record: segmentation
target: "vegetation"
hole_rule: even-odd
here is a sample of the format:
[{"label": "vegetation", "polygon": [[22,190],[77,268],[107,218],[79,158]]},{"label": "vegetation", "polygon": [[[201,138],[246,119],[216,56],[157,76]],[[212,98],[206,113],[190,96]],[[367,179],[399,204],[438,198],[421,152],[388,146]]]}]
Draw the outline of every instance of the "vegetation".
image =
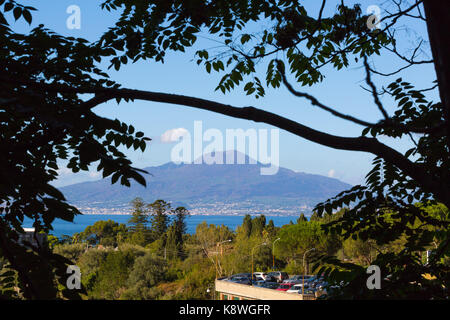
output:
[{"label": "vegetation", "polygon": [[[356,186],[317,206],[317,216],[350,207],[341,217],[323,225],[327,232],[346,239],[374,240],[381,248],[404,237],[406,246],[396,253],[382,251],[371,261],[392,277],[382,290],[365,290],[365,268],[353,263],[344,263],[332,256],[324,256],[318,266],[332,281],[343,281],[348,289],[341,291],[342,297],[448,298],[449,269],[446,263],[450,253],[449,220],[425,209],[438,203],[450,208],[450,133],[450,47],[443,23],[450,20],[448,5],[445,1],[395,1],[393,10],[383,18],[384,28],[368,28],[369,16],[362,14],[361,6],[348,7],[341,1],[331,15],[324,16],[327,0],[321,1],[317,12],[307,12],[301,1],[287,0],[274,1],[254,0],[249,7],[248,1],[158,1],[104,0],[102,9],[121,11],[119,20],[95,42],[61,36],[40,25],[24,35],[11,30],[8,20],[22,18],[31,24],[33,8],[11,0],[0,0],[0,121],[1,125],[0,148],[3,155],[0,159],[2,187],[0,191],[0,254],[17,278],[23,297],[29,299],[76,298],[71,291],[63,290],[66,267],[72,262],[49,250],[28,250],[16,244],[24,217],[32,219],[37,232],[49,232],[56,217],[70,222],[79,213],[51,183],[57,178],[60,161],[66,160],[71,171],[88,170],[89,165],[98,162],[97,170],[128,187],[132,179],[145,185],[141,170],[134,168],[119,147],[145,149],[147,138],[130,125],[98,116],[91,109],[111,99],[130,101],[137,99],[189,106],[237,118],[267,123],[324,146],[373,154],[375,158],[365,184]],[[224,51],[214,52],[202,48],[196,52],[197,63],[207,70],[224,74],[216,89],[225,93],[242,84],[245,93],[260,98],[268,87],[277,88],[283,85],[294,96],[307,100],[314,106],[339,118],[362,127],[361,135],[354,137],[337,136],[313,129],[288,118],[253,107],[237,107],[194,97],[121,88],[100,67],[105,60],[118,71],[122,65],[147,58],[163,62],[167,51],[183,52],[194,44],[202,31],[222,44]],[[337,107],[324,105],[317,98],[295,88],[288,79],[293,78],[298,87],[314,86],[325,78],[324,70],[340,72],[361,65],[372,104],[380,111],[381,119],[363,120],[339,111]],[[413,24],[423,23],[429,34],[431,59],[419,59],[423,40],[411,49],[411,58],[399,50],[399,24],[411,18]],[[157,203],[152,209],[152,250],[159,254],[168,241],[179,243],[179,229],[173,228],[169,239],[165,203]],[[236,259],[242,259],[258,238],[269,239],[269,232],[261,227],[262,221],[257,222],[254,231],[248,219],[236,236]],[[436,81],[426,89],[417,88],[402,75],[403,70],[428,63],[436,69]],[[101,283],[117,270],[128,271],[133,257],[116,254],[110,259],[115,268],[102,267]],[[375,66],[375,57],[381,54],[390,54],[402,64],[393,71],[383,72]],[[382,142],[386,138],[411,138],[413,147],[403,154]],[[417,254],[428,248],[433,251],[426,266]],[[263,31],[248,34],[248,25],[260,21]],[[265,84],[255,75],[262,64],[267,75]],[[2,280],[9,289],[14,279],[8,270]],[[384,89],[378,90],[373,75],[380,77]],[[116,286],[111,293],[111,297],[121,296],[121,292]],[[437,102],[429,92],[436,89],[440,92]],[[145,237],[134,241],[142,245],[147,241]],[[268,262],[261,258],[257,263],[263,266]],[[425,279],[422,274],[429,274],[434,280]],[[260,253],[270,249],[263,245]],[[122,274],[120,285],[126,284]]]},{"label": "vegetation", "polygon": [[[235,232],[224,226],[209,225],[205,222],[198,225],[194,234],[186,234],[185,227],[180,228],[182,232],[181,237],[176,236],[176,223],[184,225],[184,219],[188,213],[186,209],[175,209],[167,218],[169,226],[160,238],[144,237],[145,241],[139,244],[135,243],[135,232],[152,232],[151,223],[147,221],[136,229],[136,221],[145,221],[135,217],[145,211],[135,210],[138,203],[138,208],[151,207],[141,199],[135,199],[132,203],[132,215],[127,226],[119,225],[112,221],[97,221],[93,226],[89,226],[81,233],[72,235],[70,243],[61,242],[54,244],[52,251],[69,259],[81,268],[82,276],[82,283],[85,289],[84,299],[125,299],[129,300],[156,299],[211,299],[214,279],[242,272],[251,272],[253,263],[254,271],[282,270],[292,274],[315,273],[318,269],[313,270],[312,265],[317,264],[323,267],[321,255],[339,257],[349,263],[351,262],[362,268],[371,265],[380,255],[397,254],[405,249],[406,239],[394,242],[387,246],[378,246],[374,240],[363,241],[326,233],[322,226],[333,220],[338,220],[348,209],[326,216],[308,220],[302,213],[295,224],[288,224],[281,227],[275,227],[272,220],[266,223],[266,217],[262,215],[252,217],[247,214]],[[424,207],[426,210],[448,219],[448,210],[442,205]],[[93,230],[101,230],[96,233],[96,242],[92,243],[92,237],[85,237],[80,235],[91,235]],[[103,229],[111,230],[120,226],[120,233],[102,232]],[[416,251],[415,255],[425,257],[425,251]],[[170,209],[170,203],[159,200],[159,204],[163,203]],[[10,270],[3,261],[3,270]],[[111,226],[106,228],[99,228],[99,226]],[[161,250],[162,243],[166,246]],[[426,264],[426,259],[420,263]]]}]

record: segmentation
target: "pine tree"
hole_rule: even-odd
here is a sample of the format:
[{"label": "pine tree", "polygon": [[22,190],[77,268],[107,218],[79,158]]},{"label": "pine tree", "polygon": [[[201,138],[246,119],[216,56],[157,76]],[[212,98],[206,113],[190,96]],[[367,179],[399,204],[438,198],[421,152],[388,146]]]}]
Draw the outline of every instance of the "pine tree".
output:
[{"label": "pine tree", "polygon": [[159,239],[163,237],[166,232],[168,228],[169,222],[168,212],[170,212],[171,208],[171,204],[163,200],[160,199],[148,205],[148,209],[149,209],[152,216],[151,219],[151,229],[154,239]]},{"label": "pine tree", "polygon": [[264,215],[259,215],[261,216],[255,217],[252,221],[252,227],[251,234],[260,236],[265,227],[266,223],[266,219]]},{"label": "pine tree", "polygon": [[242,231],[245,237],[249,238],[252,232],[252,219],[250,215],[248,214],[246,214],[243,220],[242,229]]},{"label": "pine tree", "polygon": [[270,237],[274,237],[276,234],[276,230],[273,220],[271,219],[265,227],[265,229],[267,233],[269,236]]},{"label": "pine tree", "polygon": [[186,232],[186,223],[185,221],[186,217],[190,215],[189,211],[184,207],[177,207],[173,212],[174,216],[175,214],[175,219],[174,223],[175,227],[177,242],[182,244],[183,240],[183,236]]},{"label": "pine tree", "polygon": [[168,259],[172,259],[177,258],[181,256],[182,247],[182,243],[180,243],[178,238],[176,225],[175,222],[174,223],[170,225],[166,233],[165,238],[165,245],[166,255]]},{"label": "pine tree", "polygon": [[310,218],[310,221],[320,221],[321,217],[319,215],[316,211],[314,211]]},{"label": "pine tree", "polygon": [[135,232],[142,231],[146,229],[147,229],[148,219],[148,215],[147,204],[142,200],[143,199],[138,197],[131,201],[132,209],[132,216],[128,221],[129,228],[131,232]]},{"label": "pine tree", "polygon": [[130,233],[129,238],[130,242],[140,245],[145,246],[151,239],[150,231],[148,227],[148,213],[147,204],[139,197],[134,199],[131,203],[132,207],[132,217],[128,221],[129,229]]},{"label": "pine tree", "polygon": [[184,254],[183,245],[183,236],[186,232],[186,225],[185,218],[189,215],[189,211],[183,207],[177,207],[176,209],[172,210],[172,214],[174,214],[175,218],[169,227],[165,235],[165,246],[168,258],[182,258]]},{"label": "pine tree", "polygon": [[304,213],[301,213],[300,217],[297,219],[297,223],[305,222],[309,221],[308,220],[305,215]]}]

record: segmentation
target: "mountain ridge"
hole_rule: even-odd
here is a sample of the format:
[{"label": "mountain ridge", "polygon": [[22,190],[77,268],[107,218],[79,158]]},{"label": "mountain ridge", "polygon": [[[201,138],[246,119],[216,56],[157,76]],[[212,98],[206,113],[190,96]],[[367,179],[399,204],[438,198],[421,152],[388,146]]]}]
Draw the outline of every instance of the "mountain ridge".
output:
[{"label": "mountain ridge", "polygon": [[163,199],[171,202],[175,205],[182,205],[194,211],[199,208],[203,208],[200,213],[213,214],[226,208],[227,214],[245,213],[253,209],[267,213],[279,210],[286,213],[299,213],[301,209],[307,212],[317,203],[335,195],[352,186],[337,179],[314,174],[299,172],[280,167],[275,175],[260,175],[260,169],[265,166],[258,162],[249,165],[251,158],[245,155],[245,164],[176,164],[172,162],[157,166],[143,168],[151,174],[145,176],[147,183],[147,189],[135,182],[130,188],[117,184],[111,185],[111,179],[107,178],[96,181],[78,183],[60,188],[70,203],[78,207],[82,210],[94,211],[98,209],[120,210],[129,210],[129,202],[136,197],[141,197],[147,202],[151,202],[157,199]]}]

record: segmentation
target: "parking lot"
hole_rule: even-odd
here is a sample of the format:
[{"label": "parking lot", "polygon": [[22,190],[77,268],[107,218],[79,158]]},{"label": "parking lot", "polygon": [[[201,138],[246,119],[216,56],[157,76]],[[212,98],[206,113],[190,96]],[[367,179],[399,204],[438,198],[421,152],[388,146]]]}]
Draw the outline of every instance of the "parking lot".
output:
[{"label": "parking lot", "polygon": [[219,279],[220,280],[257,287],[265,288],[295,294],[313,294],[317,297],[326,294],[326,288],[329,284],[322,278],[315,275],[289,275],[285,272],[279,271],[267,272],[269,273],[260,272],[250,273],[242,273],[231,275],[231,276]]}]

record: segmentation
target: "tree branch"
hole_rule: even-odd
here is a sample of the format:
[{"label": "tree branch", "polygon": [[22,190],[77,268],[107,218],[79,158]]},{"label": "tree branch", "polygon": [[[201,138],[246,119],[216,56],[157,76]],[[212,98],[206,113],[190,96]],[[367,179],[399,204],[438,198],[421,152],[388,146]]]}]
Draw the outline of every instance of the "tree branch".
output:
[{"label": "tree branch", "polygon": [[[101,103],[114,99],[142,100],[180,105],[213,112],[236,118],[268,124],[313,142],[335,149],[366,152],[371,153],[384,159],[399,168],[408,176],[416,180],[423,186],[425,190],[435,195],[436,199],[446,204],[450,198],[450,190],[443,182],[437,183],[435,179],[419,165],[412,162],[402,154],[386,145],[381,143],[376,138],[358,137],[345,137],[328,134],[311,128],[289,119],[270,112],[253,107],[236,107],[204,99],[181,95],[121,88],[76,88],[58,84],[33,83],[33,86],[38,89],[51,92],[89,94],[94,94],[100,97],[96,101],[96,105],[91,98],[92,108]],[[26,86],[31,87],[30,82]]]},{"label": "tree branch", "polygon": [[386,120],[390,118],[383,106],[379,98],[375,84],[373,83],[371,79],[370,68],[367,60],[367,56],[364,56],[363,59],[366,72],[366,82],[370,87],[372,91],[372,95],[375,103]]},{"label": "tree branch", "polygon": [[376,74],[387,77],[390,76],[394,75],[414,65],[410,64],[407,64],[407,65],[400,68],[395,71],[389,72],[390,73],[385,73],[381,72],[369,67],[369,71]]},{"label": "tree branch", "polygon": [[352,116],[343,114],[325,105],[318,101],[315,97],[310,95],[306,93],[300,92],[294,89],[292,85],[288,82],[286,77],[285,72],[281,67],[280,61],[276,60],[278,67],[278,69],[281,75],[283,83],[291,94],[298,97],[302,97],[308,99],[311,103],[311,104],[316,106],[332,114],[337,117],[350,121],[363,126],[374,126],[375,124],[364,121],[359,119]]}]

